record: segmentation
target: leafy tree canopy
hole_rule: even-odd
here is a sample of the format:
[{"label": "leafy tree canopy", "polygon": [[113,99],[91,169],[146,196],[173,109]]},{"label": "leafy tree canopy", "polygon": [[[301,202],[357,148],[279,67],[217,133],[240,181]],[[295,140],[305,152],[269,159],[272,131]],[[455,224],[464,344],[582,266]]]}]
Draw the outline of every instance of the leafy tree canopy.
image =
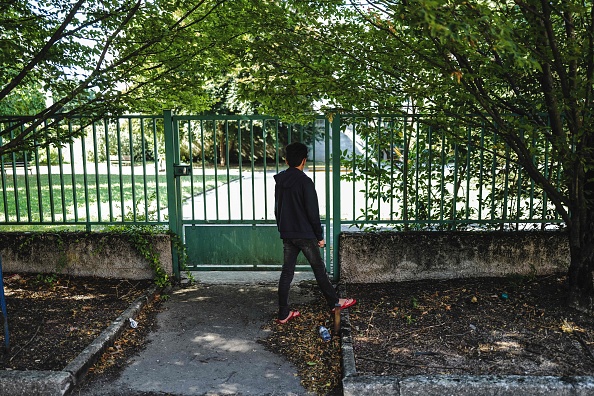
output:
[{"label": "leafy tree canopy", "polygon": [[75,2],[59,0],[41,0],[35,2],[21,1],[0,3],[0,106],[3,116],[27,115],[3,130],[0,154],[30,148],[34,145],[57,144],[68,140],[71,133],[57,128],[51,133],[39,133],[37,127],[47,121],[56,122],[75,115],[96,118],[121,114],[126,112],[139,113],[161,112],[164,108],[193,113],[205,111],[220,100],[213,92],[213,87],[223,85],[222,76],[235,75],[238,71],[236,54],[249,51],[247,44],[258,26],[251,23],[249,16],[262,15],[259,2],[247,0],[229,2],[222,0],[187,1],[101,0],[79,0]]}]

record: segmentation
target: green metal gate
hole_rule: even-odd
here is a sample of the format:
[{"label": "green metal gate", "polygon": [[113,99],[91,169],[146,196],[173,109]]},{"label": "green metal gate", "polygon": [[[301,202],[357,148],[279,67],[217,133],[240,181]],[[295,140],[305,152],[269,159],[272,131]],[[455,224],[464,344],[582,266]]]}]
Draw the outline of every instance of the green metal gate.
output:
[{"label": "green metal gate", "polygon": [[[305,171],[315,183],[328,247],[323,252],[329,273],[337,275],[333,265],[336,261],[332,253],[338,251],[336,244],[341,221],[334,228],[333,213],[340,196],[332,187],[333,177],[340,177],[339,172],[332,172],[333,167],[340,168],[340,153],[332,153],[332,125],[326,118],[319,117],[309,125],[283,123],[278,118],[259,116],[181,116],[166,112],[164,121],[166,142],[167,174],[172,176],[168,186],[169,227],[183,237],[187,251],[187,267],[191,270],[280,270],[283,260],[283,247],[276,228],[274,213],[274,175],[286,168],[282,155],[284,146],[292,141],[302,141],[310,147],[310,157]],[[300,255],[298,270],[309,270],[308,262]],[[189,181],[191,193],[181,194],[181,184]],[[332,158],[337,158],[337,165],[333,164]]]}]

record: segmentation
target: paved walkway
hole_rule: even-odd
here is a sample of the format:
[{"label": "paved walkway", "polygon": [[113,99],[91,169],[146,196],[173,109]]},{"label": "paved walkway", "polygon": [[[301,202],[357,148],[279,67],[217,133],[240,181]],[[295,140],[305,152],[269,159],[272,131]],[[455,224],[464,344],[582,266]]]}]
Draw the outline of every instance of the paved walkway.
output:
[{"label": "paved walkway", "polygon": [[[300,383],[296,368],[282,357],[266,350],[258,341],[268,336],[261,327],[276,316],[276,284],[279,272],[211,272],[207,273],[195,273],[198,283],[191,287],[174,290],[157,317],[157,330],[150,334],[148,347],[130,360],[118,379],[101,378],[75,389],[72,395],[89,396],[116,395],[246,395],[308,395]],[[317,297],[310,289],[292,287],[291,302],[306,302]],[[312,273],[298,273],[294,282],[294,287],[299,281],[313,279]]]}]

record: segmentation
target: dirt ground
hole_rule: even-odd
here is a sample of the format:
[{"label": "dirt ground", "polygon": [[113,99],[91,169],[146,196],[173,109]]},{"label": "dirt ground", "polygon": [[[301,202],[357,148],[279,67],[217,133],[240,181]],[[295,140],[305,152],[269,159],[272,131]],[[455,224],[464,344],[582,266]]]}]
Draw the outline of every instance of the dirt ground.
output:
[{"label": "dirt ground", "polygon": [[[357,369],[360,374],[409,376],[419,374],[511,374],[534,375],[594,375],[594,318],[567,308],[564,304],[564,280],[561,275],[529,278],[470,279],[447,281],[428,281],[373,285],[345,285],[346,295],[359,299],[359,304],[349,309]],[[0,355],[0,368],[10,370],[60,370],[78,354],[149,286],[151,282],[27,275],[5,276],[11,350]],[[340,343],[337,337],[323,343],[314,329],[320,324],[332,327],[331,316],[321,298],[305,306],[295,306],[303,315],[282,326],[270,322],[264,326],[272,330],[269,337],[260,341],[269,349],[284,356],[298,367],[302,383],[307,389],[320,395],[340,395],[341,391]],[[154,325],[161,299],[157,298],[138,316],[139,328],[128,330],[91,370],[89,378],[98,375],[117,375],[127,359],[145,346],[146,336]],[[295,287],[316,289],[315,283],[306,282]]]},{"label": "dirt ground", "polygon": [[348,286],[349,295],[359,299],[360,303],[350,314],[357,371],[364,374],[407,376],[422,374],[457,374],[480,375],[484,374],[554,376],[594,375],[594,317],[569,309],[565,304],[565,277],[559,275],[542,277],[520,277],[412,282],[393,284]]},{"label": "dirt ground", "polygon": [[[4,329],[1,338],[0,369],[9,370],[61,370],[81,352],[135,300],[149,288],[153,281],[134,281],[110,279],[74,277],[51,275],[12,275],[4,274],[4,278],[10,349],[6,349]],[[136,333],[147,327],[144,322]],[[110,350],[111,354],[118,350],[118,345]]]}]

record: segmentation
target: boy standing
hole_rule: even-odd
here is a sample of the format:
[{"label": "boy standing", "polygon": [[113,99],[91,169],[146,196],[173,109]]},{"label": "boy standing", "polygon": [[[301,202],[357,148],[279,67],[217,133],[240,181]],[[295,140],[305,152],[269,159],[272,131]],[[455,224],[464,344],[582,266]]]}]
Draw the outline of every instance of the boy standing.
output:
[{"label": "boy standing", "polygon": [[289,311],[289,291],[294,275],[298,254],[302,252],[308,261],[314,273],[318,285],[330,308],[334,308],[338,302],[344,310],[357,302],[353,299],[339,299],[337,294],[327,275],[322,257],[319,249],[324,247],[325,243],[319,213],[319,207],[316,190],[313,181],[303,172],[308,154],[307,145],[297,142],[288,145],[285,149],[285,161],[290,168],[275,175],[275,216],[280,236],[283,240],[284,252],[284,261],[278,287],[279,310],[277,322],[283,324],[291,319],[300,315],[298,311]]}]

